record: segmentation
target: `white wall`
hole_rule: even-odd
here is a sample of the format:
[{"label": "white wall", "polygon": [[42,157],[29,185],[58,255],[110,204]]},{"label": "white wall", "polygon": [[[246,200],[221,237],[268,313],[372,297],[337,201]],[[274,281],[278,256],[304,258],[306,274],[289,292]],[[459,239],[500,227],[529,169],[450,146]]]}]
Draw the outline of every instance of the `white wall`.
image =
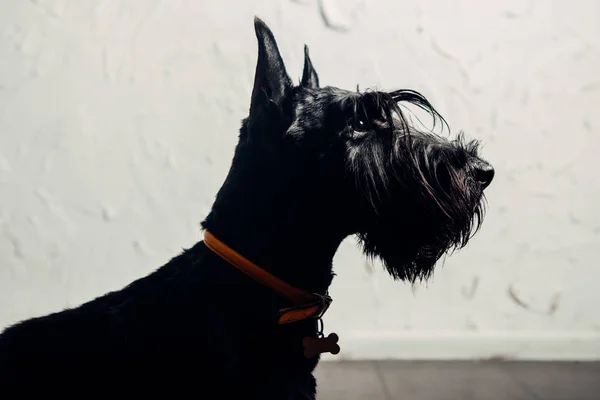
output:
[{"label": "white wall", "polygon": [[343,358],[485,358],[490,357],[600,359],[600,184],[597,175],[600,125],[600,1],[352,0],[324,1],[277,1],[187,0],[137,1],[1,0],[0,10],[0,326],[80,303],[145,275],[199,239],[199,227],[229,166],[241,119],[246,116],[257,51],[252,19],[256,13],[273,28],[292,77],[301,76],[303,43],[308,43],[322,83],[343,87],[414,88],[424,93],[447,118],[454,131],[462,130],[485,141],[484,154],[496,166],[497,178],[488,191],[489,213],[483,228],[467,249],[449,258],[427,286],[412,287],[389,280],[379,266],[366,264],[350,240],[344,243],[335,261],[334,303],[326,319],[326,330],[340,333]]}]

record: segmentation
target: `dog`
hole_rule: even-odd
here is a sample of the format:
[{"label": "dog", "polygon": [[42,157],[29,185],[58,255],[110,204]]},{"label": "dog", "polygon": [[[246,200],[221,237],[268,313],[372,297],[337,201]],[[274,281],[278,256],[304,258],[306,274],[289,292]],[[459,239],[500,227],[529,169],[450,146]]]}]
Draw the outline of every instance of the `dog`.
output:
[{"label": "dog", "polygon": [[0,394],[7,399],[9,393],[22,395],[36,392],[70,398],[95,392],[125,397],[167,394],[172,398],[315,399],[316,383],[312,373],[322,352],[339,353],[336,335],[325,336],[321,325],[323,314],[331,301],[327,291],[333,279],[332,260],[341,242],[350,235],[356,237],[367,258],[378,258],[394,280],[409,282],[427,280],[441,257],[465,246],[481,225],[485,212],[485,191],[494,177],[494,168],[479,155],[479,142],[460,135],[453,141],[411,124],[403,105],[416,105],[446,126],[444,119],[423,95],[413,90],[359,92],[321,86],[305,45],[303,75],[296,86],[287,73],[273,33],[262,20],[254,18],[258,55],[249,113],[242,123],[230,170],[202,226],[204,238],[149,275],[77,307],[20,322],[6,329],[0,337]]}]

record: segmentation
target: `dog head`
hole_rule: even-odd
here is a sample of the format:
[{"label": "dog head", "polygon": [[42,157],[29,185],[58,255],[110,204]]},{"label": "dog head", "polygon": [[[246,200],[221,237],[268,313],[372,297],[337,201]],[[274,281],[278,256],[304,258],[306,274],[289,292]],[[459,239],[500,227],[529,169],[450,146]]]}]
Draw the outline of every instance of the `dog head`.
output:
[{"label": "dog head", "polygon": [[[379,257],[394,278],[412,281],[429,276],[438,260],[446,253],[464,246],[480,226],[484,213],[484,189],[493,181],[494,169],[478,155],[478,141],[468,141],[461,135],[453,141],[410,124],[402,104],[411,104],[426,111],[444,126],[445,121],[423,95],[411,90],[354,92],[332,87],[322,87],[306,46],[303,73],[298,85],[294,84],[288,75],[272,31],[260,20],[255,18],[255,29],[258,41],[258,57],[249,115],[243,122],[230,177],[236,177],[236,185],[247,185],[247,201],[252,212],[277,215],[283,222],[295,220],[320,225],[314,228],[326,230],[335,225],[340,237],[357,234],[366,255]],[[227,192],[227,181],[220,194]],[[252,196],[256,191],[265,195]]]}]

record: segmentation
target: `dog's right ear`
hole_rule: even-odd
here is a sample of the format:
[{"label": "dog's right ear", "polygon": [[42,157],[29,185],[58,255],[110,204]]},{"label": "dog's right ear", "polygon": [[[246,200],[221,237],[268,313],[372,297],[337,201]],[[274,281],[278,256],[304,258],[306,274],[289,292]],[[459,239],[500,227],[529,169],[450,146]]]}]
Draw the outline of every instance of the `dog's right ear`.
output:
[{"label": "dog's right ear", "polygon": [[319,88],[319,79],[317,74],[314,68],[309,55],[309,50],[307,44],[304,47],[304,64],[303,73],[301,81],[301,86],[309,88]]},{"label": "dog's right ear", "polygon": [[258,58],[251,100],[250,114],[255,113],[260,106],[270,101],[279,104],[288,90],[292,88],[292,82],[286,71],[284,63],[279,51],[274,35],[264,22],[255,16],[254,22],[256,35],[258,40]]}]

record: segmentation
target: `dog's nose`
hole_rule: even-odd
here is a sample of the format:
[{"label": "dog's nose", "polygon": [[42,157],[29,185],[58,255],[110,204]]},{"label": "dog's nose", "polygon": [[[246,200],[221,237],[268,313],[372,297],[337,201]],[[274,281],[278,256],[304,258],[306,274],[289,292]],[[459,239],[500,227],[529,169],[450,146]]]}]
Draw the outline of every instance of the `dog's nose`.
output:
[{"label": "dog's nose", "polygon": [[492,165],[482,160],[478,160],[475,165],[475,178],[481,185],[483,189],[487,188],[493,180],[495,173],[494,169]]}]

